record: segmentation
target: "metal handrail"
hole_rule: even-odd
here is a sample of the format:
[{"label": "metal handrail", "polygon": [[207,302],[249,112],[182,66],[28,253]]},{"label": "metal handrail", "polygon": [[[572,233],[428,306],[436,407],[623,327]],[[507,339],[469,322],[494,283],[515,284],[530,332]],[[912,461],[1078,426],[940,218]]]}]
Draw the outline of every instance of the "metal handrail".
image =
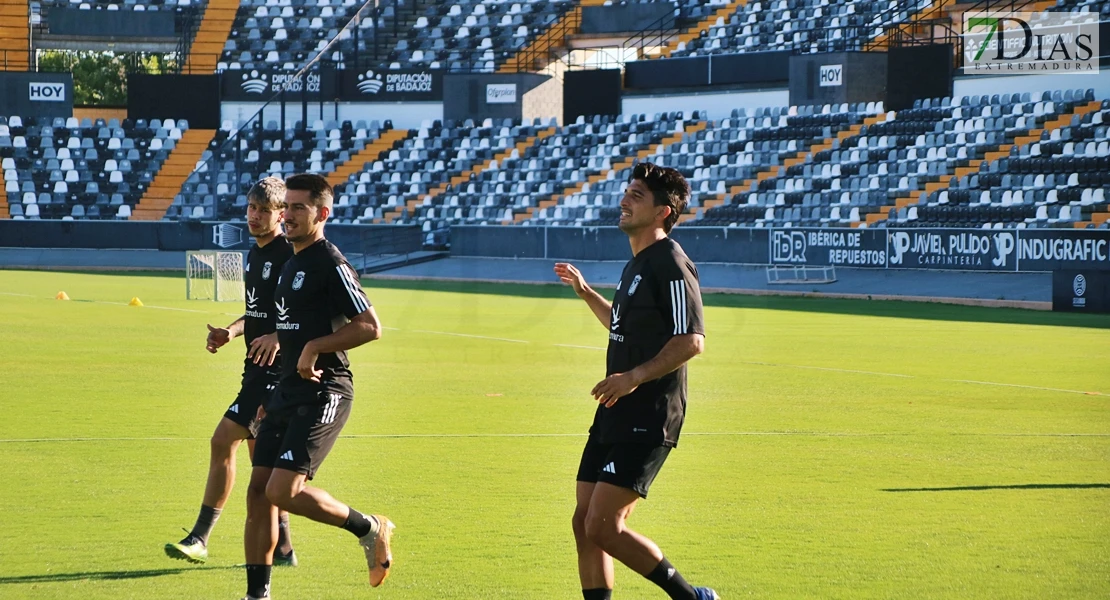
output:
[{"label": "metal handrail", "polygon": [[[640,58],[644,58],[644,52],[645,48],[649,47],[649,41],[656,41],[650,46],[662,46],[674,32],[674,28],[668,28],[664,26],[667,21],[674,18],[673,13],[668,13],[661,16],[655,21],[636,34],[625,41],[625,47],[634,47],[638,50],[637,54]],[[634,40],[638,40],[638,44],[629,44]]]}]

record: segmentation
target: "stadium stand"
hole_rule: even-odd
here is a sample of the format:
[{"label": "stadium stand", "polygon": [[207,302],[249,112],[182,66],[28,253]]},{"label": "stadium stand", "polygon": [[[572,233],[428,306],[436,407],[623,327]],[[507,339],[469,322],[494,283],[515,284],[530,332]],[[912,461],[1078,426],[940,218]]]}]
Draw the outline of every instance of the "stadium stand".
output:
[{"label": "stadium stand", "polygon": [[164,162],[188,130],[188,123],[171,119],[147,122],[140,120],[111,121],[69,118],[40,119],[0,116],[0,167],[3,171],[5,195],[12,218],[99,219],[128,218]]},{"label": "stadium stand", "polygon": [[38,12],[47,13],[51,7],[69,7],[84,10],[108,10],[157,11],[168,10],[175,11],[180,7],[203,5],[204,0],[153,0],[149,1],[127,0],[31,0],[30,5]]},{"label": "stadium stand", "polygon": [[185,122],[104,122],[0,118],[0,155],[7,208],[13,218],[239,219],[250,183],[265,175],[312,171],[328,173],[337,188],[337,222],[415,223],[434,231],[454,224],[613,225],[630,166],[644,159],[681,169],[695,190],[686,221],[719,226],[811,226],[1108,227],[1110,181],[1110,100],[1096,98],[1091,90],[1067,90],[1032,96],[1012,94],[923,100],[907,111],[887,112],[877,103],[830,106],[764,108],[718,120],[678,113],[585,118],[563,127],[540,121],[426,122],[418,130],[394,129],[390,121],[288,123],[266,122],[262,128],[227,122],[217,131],[190,130]]},{"label": "stadium stand", "polygon": [[267,122],[262,129],[238,126],[228,121],[214,133],[203,152],[194,157],[195,171],[176,190],[166,187],[173,200],[166,213],[165,217],[189,219],[241,218],[246,202],[246,191],[255,180],[266,175],[287,176],[297,172],[309,171],[335,174],[338,167],[352,162],[359,165],[369,157],[376,157],[410,134],[408,130],[394,130],[388,121],[383,125],[374,120],[370,124],[360,121],[355,124],[316,121],[307,129],[298,122],[279,129],[277,121]]}]

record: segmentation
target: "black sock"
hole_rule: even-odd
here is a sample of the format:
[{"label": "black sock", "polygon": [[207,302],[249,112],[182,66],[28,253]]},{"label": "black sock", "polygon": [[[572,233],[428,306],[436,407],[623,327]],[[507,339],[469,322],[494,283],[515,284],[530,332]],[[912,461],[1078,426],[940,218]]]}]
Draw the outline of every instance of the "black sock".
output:
[{"label": "black sock", "polygon": [[279,518],[278,541],[275,553],[283,556],[287,556],[292,553],[293,549],[289,532],[289,520],[288,513],[281,512]]},{"label": "black sock", "polygon": [[349,514],[342,528],[350,532],[360,538],[370,533],[377,525],[376,521],[349,506]]},{"label": "black sock", "polygon": [[247,580],[247,595],[253,598],[268,598],[270,594],[271,565],[254,565],[246,564]]},{"label": "black sock", "polygon": [[199,515],[190,535],[199,540],[206,546],[212,529],[219,517],[221,509],[212,508],[206,505],[202,505]]},{"label": "black sock", "polygon": [[658,586],[669,595],[672,600],[696,600],[696,595],[692,587],[684,579],[665,557],[660,563],[646,578]]},{"label": "black sock", "polygon": [[612,590],[604,588],[596,588],[594,589],[583,589],[582,592],[584,600],[611,600]]}]

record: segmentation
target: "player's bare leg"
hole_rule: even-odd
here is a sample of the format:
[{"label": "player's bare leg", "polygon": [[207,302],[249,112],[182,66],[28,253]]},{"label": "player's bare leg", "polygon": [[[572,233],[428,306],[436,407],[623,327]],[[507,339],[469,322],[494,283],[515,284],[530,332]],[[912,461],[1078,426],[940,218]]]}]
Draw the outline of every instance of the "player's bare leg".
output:
[{"label": "player's bare leg", "polygon": [[222,418],[212,436],[210,442],[210,460],[208,477],[203,498],[203,504],[221,511],[228,500],[233,487],[236,475],[236,463],[235,458],[237,450],[242,441],[250,437],[250,432],[244,427],[226,418]]},{"label": "player's bare leg", "polygon": [[380,515],[365,515],[337,500],[324,490],[306,485],[306,475],[283,469],[274,469],[266,488],[266,494],[270,502],[284,510],[323,523],[345,529],[357,536],[367,558],[370,585],[375,587],[381,584],[388,575],[392,562],[390,542],[394,524],[387,518]]},{"label": "player's bare leg", "polygon": [[220,420],[210,440],[210,459],[209,470],[201,508],[196,522],[185,538],[178,542],[166,544],[164,550],[169,557],[195,563],[204,563],[208,555],[207,548],[208,538],[226,503],[234,483],[236,467],[235,462],[236,451],[243,440],[248,438],[250,434],[247,429],[225,417]]},{"label": "player's bare leg", "polygon": [[253,467],[247,491],[247,515],[244,533],[244,545],[248,584],[247,599],[267,598],[269,594],[270,577],[273,553],[277,545],[278,531],[278,509],[267,499],[266,488],[273,469],[262,467]]},{"label": "player's bare leg", "polygon": [[578,567],[582,590],[586,593],[597,596],[606,595],[599,590],[612,590],[614,582],[613,558],[588,538],[586,528],[587,516],[596,483],[576,482],[576,506],[572,520],[578,559]]},{"label": "player's bare leg", "polygon": [[[273,566],[297,566],[298,562],[292,546],[291,537],[289,529],[289,513],[283,510],[278,512],[278,525],[277,544],[274,550],[273,557]],[[254,449],[257,440],[252,437],[247,440],[248,448],[253,463]],[[263,495],[266,486],[263,483]]]},{"label": "player's bare leg", "polygon": [[595,485],[590,499],[585,522],[586,538],[606,553],[659,586],[674,600],[716,600],[717,594],[709,588],[695,588],[689,585],[672,565],[664,557],[662,552],[653,541],[629,529],[626,523],[641,496],[635,491],[602,482]]}]

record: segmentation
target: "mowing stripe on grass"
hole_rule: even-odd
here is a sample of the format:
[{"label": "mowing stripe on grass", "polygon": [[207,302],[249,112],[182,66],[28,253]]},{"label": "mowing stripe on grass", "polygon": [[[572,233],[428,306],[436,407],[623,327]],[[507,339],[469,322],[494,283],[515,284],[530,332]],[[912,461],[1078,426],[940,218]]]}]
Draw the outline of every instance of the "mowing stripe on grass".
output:
[{"label": "mowing stripe on grass", "polygon": [[[683,432],[684,437],[813,437],[850,438],[905,437],[915,436],[936,437],[937,433],[889,432],[815,432],[793,431],[751,431],[749,432]],[[457,434],[443,433],[409,434],[345,434],[338,437],[345,439],[482,439],[509,438],[580,438],[587,437],[589,433],[491,433]],[[74,438],[24,438],[0,439],[0,443],[63,443],[86,442],[196,442],[208,440],[210,437],[76,437]],[[1000,438],[1011,437],[1110,437],[1110,433],[947,433],[951,436],[963,436]]]},{"label": "mowing stripe on grass", "polygon": [[[759,366],[815,370],[912,379],[928,379],[912,375],[837,368],[752,361],[735,361],[738,363]],[[1110,395],[1099,391],[1087,391],[986,381],[942,378],[937,381],[1016,388],[1105,397]],[[424,330],[411,330],[415,333],[461,337],[513,343],[529,344],[531,341],[469,334]],[[207,311],[150,305],[145,305],[149,308],[203,314],[215,314]],[[605,348],[592,346],[565,344],[554,344],[552,346],[593,350],[605,350]],[[128,306],[128,303],[92,300],[76,300],[74,301],[121,306]],[[35,295],[7,292],[0,292],[1,295],[48,299],[53,299]],[[228,316],[239,316],[239,313],[216,313]],[[383,329],[395,331],[404,331],[397,328],[383,327]]]}]

